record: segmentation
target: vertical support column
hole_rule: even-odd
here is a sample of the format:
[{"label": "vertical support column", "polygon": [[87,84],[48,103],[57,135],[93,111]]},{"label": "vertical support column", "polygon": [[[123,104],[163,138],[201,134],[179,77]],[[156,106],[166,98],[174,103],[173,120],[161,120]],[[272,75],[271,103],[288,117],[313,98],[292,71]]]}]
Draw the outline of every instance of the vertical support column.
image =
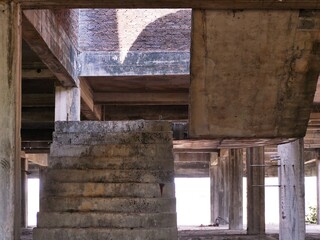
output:
[{"label": "vertical support column", "polygon": [[229,181],[230,185],[229,198],[230,202],[229,213],[229,229],[243,229],[243,178],[242,180],[243,174],[243,149],[229,149]]},{"label": "vertical support column", "polygon": [[211,223],[214,224],[216,219],[219,217],[219,224],[223,225],[228,223],[229,219],[229,190],[228,163],[229,162],[227,158],[221,154],[221,150],[219,155],[216,153],[211,153],[210,166],[209,172],[210,176],[210,192],[211,200],[210,198],[211,204]]},{"label": "vertical support column", "polygon": [[246,149],[247,177],[247,233],[252,235],[255,234],[265,234],[265,190],[264,186],[265,182],[264,153],[264,147],[254,147]]},{"label": "vertical support column", "polygon": [[317,224],[320,225],[320,151],[318,148],[317,153],[316,165],[317,179]]},{"label": "vertical support column", "polygon": [[80,95],[81,95],[79,87],[69,88],[65,88],[61,86],[57,86],[56,88],[55,97],[55,121],[80,121]]},{"label": "vertical support column", "polygon": [[28,179],[27,175],[28,167],[28,160],[25,158],[21,158],[21,227],[26,228],[28,224],[27,217],[28,219]]},{"label": "vertical support column", "polygon": [[278,146],[278,153],[281,159],[280,162],[279,176],[280,188],[280,215],[279,240],[290,240],[305,239],[305,203],[304,180],[304,171],[303,148],[303,140],[299,138],[299,140]]},{"label": "vertical support column", "polygon": [[21,35],[20,12],[20,7],[17,1],[0,0],[0,47],[1,51],[0,58],[0,139],[0,239],[11,240],[16,239],[20,239],[20,180],[21,169],[20,153],[21,95]]},{"label": "vertical support column", "polygon": [[210,153],[210,165],[209,169],[210,181],[210,200],[211,220],[211,224],[215,224],[215,220],[219,217],[219,211],[220,207],[219,200],[221,181],[221,174],[218,153]]}]

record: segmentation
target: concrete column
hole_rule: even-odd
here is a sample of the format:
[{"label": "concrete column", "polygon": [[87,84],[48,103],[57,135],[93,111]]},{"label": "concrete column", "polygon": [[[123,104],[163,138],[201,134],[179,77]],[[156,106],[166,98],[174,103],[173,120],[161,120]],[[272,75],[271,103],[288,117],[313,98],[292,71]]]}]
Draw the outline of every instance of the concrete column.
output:
[{"label": "concrete column", "polygon": [[305,203],[304,180],[304,171],[303,148],[303,140],[299,138],[299,140],[278,146],[278,153],[281,159],[280,162],[281,167],[279,168],[280,202],[280,213],[279,240],[299,240],[305,239]]},{"label": "concrete column", "polygon": [[27,175],[28,167],[28,160],[25,158],[21,158],[21,227],[26,228],[28,225],[28,220],[27,222],[28,214],[28,179]]},{"label": "concrete column", "polygon": [[214,224],[216,219],[219,217],[219,224],[226,224],[229,220],[229,196],[228,171],[227,167],[228,159],[223,156],[219,155],[219,157],[217,153],[211,153],[210,166],[209,170],[210,178],[210,193],[211,199],[210,197],[211,205],[211,223]]},{"label": "concrete column", "polygon": [[21,98],[21,36],[20,13],[20,8],[16,1],[5,0],[0,0],[0,47],[1,51],[0,58],[0,133],[0,239],[11,240],[20,238],[20,169],[21,165],[20,158],[20,150]]},{"label": "concrete column", "polygon": [[80,88],[76,87],[72,88],[66,88],[59,86],[56,87],[55,98],[55,121],[80,121],[80,101],[81,103],[80,96]]},{"label": "concrete column", "polygon": [[252,235],[255,234],[265,234],[265,192],[264,183],[265,185],[264,148],[262,147],[255,147],[246,149],[247,177],[247,233]]},{"label": "concrete column", "polygon": [[230,149],[229,152],[229,185],[230,183],[229,198],[230,202],[229,209],[229,229],[243,229],[243,178],[242,180],[243,174],[243,153],[242,149]]}]

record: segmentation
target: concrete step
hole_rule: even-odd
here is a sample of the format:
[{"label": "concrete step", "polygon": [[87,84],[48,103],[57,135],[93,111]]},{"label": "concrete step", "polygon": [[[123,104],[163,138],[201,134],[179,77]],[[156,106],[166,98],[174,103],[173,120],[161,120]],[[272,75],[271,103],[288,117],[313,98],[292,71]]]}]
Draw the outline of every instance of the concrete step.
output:
[{"label": "concrete step", "polygon": [[55,132],[68,133],[83,133],[87,132],[94,133],[112,133],[135,132],[168,132],[172,130],[172,126],[170,122],[164,121],[153,121],[137,120],[135,121],[80,121],[75,121],[77,122],[72,121],[66,122],[68,121],[55,122]]},{"label": "concrete step", "polygon": [[82,133],[83,132],[77,133],[56,133],[56,131],[53,135],[53,142],[63,145],[92,145],[115,144],[160,144],[167,143],[172,141],[172,132],[142,132],[110,133],[90,133],[86,132]]},{"label": "concrete step", "polygon": [[40,197],[40,211],[51,212],[67,212],[80,211],[84,212],[91,211],[97,211],[121,213],[151,213],[172,212],[176,212],[175,203],[175,198],[105,198],[75,197],[46,197],[48,198]]},{"label": "concrete step", "polygon": [[81,170],[73,169],[49,169],[47,168],[43,170],[41,174],[45,175],[46,181],[61,182],[102,182],[119,183],[123,182],[130,183],[134,182],[147,183],[167,183],[174,182],[174,171],[143,170],[124,170],[92,169]]},{"label": "concrete step", "polygon": [[44,212],[40,212],[37,217],[38,219],[38,227],[43,228],[90,228],[88,227],[105,228],[159,228],[176,227],[176,213],[147,213],[149,214],[136,213],[132,214],[128,213],[110,213],[84,212],[62,213]]},{"label": "concrete step", "polygon": [[144,156],[122,157],[94,157],[90,156],[84,157],[56,157],[50,156],[48,162],[49,168],[64,169],[103,169],[126,170],[159,170],[164,171],[168,170],[171,171],[174,167],[173,155],[167,154],[171,156]]},{"label": "concrete step", "polygon": [[52,197],[50,196],[58,197],[121,197],[144,198],[169,198],[175,196],[175,188],[174,183],[166,183],[168,184],[158,183],[60,183],[48,181],[43,182],[43,190],[42,197]]},{"label": "concrete step", "polygon": [[173,149],[172,143],[162,144],[127,144],[129,145],[119,144],[95,145],[90,146],[86,145],[64,145],[53,143],[50,149],[50,156],[57,157],[86,157],[88,156],[103,157],[156,157],[161,156],[166,159],[173,159],[172,149]]},{"label": "concrete step", "polygon": [[141,229],[142,228],[134,229],[129,228],[125,229],[112,228],[108,229],[102,228],[87,228],[83,229],[77,228],[55,228],[51,229],[45,228],[35,228],[33,231],[33,239],[36,240],[100,240],[173,240],[177,239],[177,228],[163,228]]}]

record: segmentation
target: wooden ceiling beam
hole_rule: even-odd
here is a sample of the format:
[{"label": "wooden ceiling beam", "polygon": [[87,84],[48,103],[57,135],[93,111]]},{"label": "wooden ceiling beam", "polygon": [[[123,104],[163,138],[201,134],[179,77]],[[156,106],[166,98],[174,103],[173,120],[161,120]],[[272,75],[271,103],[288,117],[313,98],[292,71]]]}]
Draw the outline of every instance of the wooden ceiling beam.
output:
[{"label": "wooden ceiling beam", "polygon": [[78,85],[77,71],[76,68],[77,51],[72,42],[63,29],[59,25],[52,11],[48,10],[24,10],[22,16],[22,33],[23,39],[27,42],[30,47],[38,56],[41,60],[50,70],[58,80],[63,87],[73,87]]},{"label": "wooden ceiling beam", "polygon": [[160,0],[156,1],[144,0],[127,0],[123,1],[105,0],[104,1],[98,0],[76,0],[78,1],[70,0],[18,0],[22,5],[23,8],[28,8],[32,9],[37,8],[41,9],[42,8],[187,8],[210,9],[273,9],[277,10],[290,9],[320,9],[320,2],[317,0],[287,0],[283,1],[275,0],[266,0],[262,1],[254,0],[188,0],[190,1],[182,0]]},{"label": "wooden ceiling beam", "polygon": [[44,80],[51,79],[49,80],[56,79],[55,75],[48,69],[22,69],[22,79],[25,80]]},{"label": "wooden ceiling beam", "polygon": [[94,120],[102,120],[102,109],[100,105],[95,105],[94,101],[93,100],[93,94],[91,89],[87,82],[85,80],[81,79],[80,81],[81,97],[81,112],[87,119]]},{"label": "wooden ceiling beam", "polygon": [[188,96],[189,96],[188,92],[182,93],[181,92],[175,93],[161,93],[157,92],[157,93],[144,92],[138,93],[132,92],[128,93],[116,92],[108,92],[102,93],[94,93],[94,100],[95,104],[100,104],[107,105],[109,104],[114,105],[114,104],[121,105],[188,105]]},{"label": "wooden ceiling beam", "polygon": [[133,106],[127,105],[108,105],[104,107],[104,120],[107,121],[135,120],[141,119],[150,120],[188,120],[188,105],[137,105]]}]

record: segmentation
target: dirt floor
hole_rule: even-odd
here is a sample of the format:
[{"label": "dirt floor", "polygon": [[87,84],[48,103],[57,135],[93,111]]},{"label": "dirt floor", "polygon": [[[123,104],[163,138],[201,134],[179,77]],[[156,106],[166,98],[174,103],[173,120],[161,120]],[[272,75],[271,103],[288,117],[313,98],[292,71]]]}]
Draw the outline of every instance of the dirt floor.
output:
[{"label": "dirt floor", "polygon": [[[179,235],[178,239],[181,240],[279,240],[278,234],[278,230],[276,226],[267,227],[267,234],[262,236],[250,236],[246,235],[245,230],[241,231],[234,231],[228,230],[226,226],[220,227],[197,227],[191,226],[193,227],[179,227]],[[306,240],[320,240],[320,225],[307,225],[307,233]],[[32,240],[32,229],[31,228],[27,229],[22,229],[21,240]]]}]

